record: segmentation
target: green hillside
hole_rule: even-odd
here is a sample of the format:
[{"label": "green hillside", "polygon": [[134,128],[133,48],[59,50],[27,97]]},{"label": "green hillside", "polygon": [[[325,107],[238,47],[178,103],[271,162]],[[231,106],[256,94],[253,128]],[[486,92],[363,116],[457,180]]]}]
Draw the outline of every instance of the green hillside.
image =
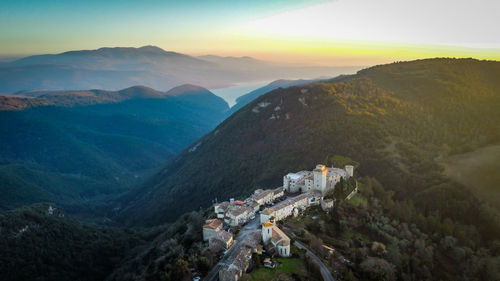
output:
[{"label": "green hillside", "polygon": [[470,188],[473,193],[479,198],[489,203],[493,206],[500,210],[500,196],[498,196],[500,189],[500,165],[500,145],[494,145],[481,148],[467,153],[455,155],[446,158],[444,162],[445,172],[446,175]]},{"label": "green hillside", "polygon": [[86,92],[64,92],[44,95],[27,101],[40,100],[50,101],[50,106],[40,104],[24,110],[0,110],[0,183],[2,187],[0,198],[0,210],[10,209],[24,205],[44,201],[56,202],[68,210],[95,208],[90,202],[94,201],[111,203],[110,199],[138,184],[151,175],[167,161],[184,148],[212,129],[226,117],[228,106],[226,102],[205,89],[190,85],[185,85],[173,89],[175,95],[169,92],[163,93],[144,87],[133,87],[118,92],[100,91],[91,91],[92,95],[81,94]]},{"label": "green hillside", "polygon": [[231,109],[231,114],[237,111],[260,96],[275,89],[280,88],[287,88],[292,86],[296,86],[311,83],[316,81],[314,80],[305,80],[301,79],[297,80],[288,80],[280,79],[282,80],[277,80],[270,83],[266,85],[241,96],[236,99],[236,103]]},{"label": "green hillside", "polygon": [[377,178],[384,186],[396,192],[396,200],[412,199],[420,210],[478,225],[485,236],[491,237],[500,232],[498,225],[490,223],[494,214],[462,186],[445,177],[440,162],[442,158],[500,142],[500,68],[500,63],[467,59],[430,59],[371,67],[356,74],[327,82],[276,90],[262,96],[227,119],[213,131],[174,158],[157,174],[146,183],[123,198],[122,220],[130,224],[152,224],[174,220],[180,213],[210,205],[212,200],[247,195],[258,187],[279,187],[285,173],[302,169],[310,169],[320,162],[330,164],[329,159],[337,154],[347,156],[361,164],[356,173]]}]

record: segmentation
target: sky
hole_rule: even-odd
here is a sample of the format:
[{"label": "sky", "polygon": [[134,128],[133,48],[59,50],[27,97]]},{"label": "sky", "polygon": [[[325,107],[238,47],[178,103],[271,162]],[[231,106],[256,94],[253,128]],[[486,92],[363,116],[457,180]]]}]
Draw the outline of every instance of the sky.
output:
[{"label": "sky", "polygon": [[212,54],[227,56],[252,56],[260,59],[294,63],[306,63],[324,65],[364,65],[431,57],[469,57],[500,60],[500,1],[496,0],[326,0],[254,0],[250,1],[240,0],[186,0],[182,1],[152,0],[135,1],[127,0],[96,1],[48,0],[0,0],[0,56],[19,56],[105,47],[154,45],[167,50],[196,55]]}]

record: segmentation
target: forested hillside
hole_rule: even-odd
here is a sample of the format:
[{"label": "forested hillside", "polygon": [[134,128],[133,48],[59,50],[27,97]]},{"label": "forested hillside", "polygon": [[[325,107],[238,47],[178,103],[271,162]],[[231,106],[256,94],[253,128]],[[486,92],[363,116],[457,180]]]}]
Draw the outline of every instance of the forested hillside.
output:
[{"label": "forested hillside", "polygon": [[0,266],[0,279],[13,281],[30,280],[103,280],[119,263],[129,249],[144,243],[146,239],[140,235],[136,231],[84,225],[74,220],[68,219],[55,205],[39,204],[1,213],[0,214]]},{"label": "forested hillside", "polygon": [[216,197],[220,200],[248,194],[257,187],[275,187],[281,184],[283,173],[310,168],[319,162],[329,164],[329,158],[335,155],[348,156],[361,164],[356,173],[377,178],[386,187],[395,191],[397,199],[414,201],[419,209],[425,212],[437,212],[440,216],[453,218],[468,224],[476,224],[486,239],[500,234],[499,225],[491,222],[499,218],[462,186],[443,176],[440,160],[446,156],[471,150],[500,141],[500,74],[500,63],[467,59],[431,59],[378,66],[361,71],[357,74],[326,82],[276,90],[262,96],[239,111],[168,163],[163,169],[146,183],[123,198],[122,220],[130,224],[151,224],[174,220],[180,213],[209,205]]},{"label": "forested hillside", "polygon": [[280,79],[282,80],[277,80],[270,83],[260,88],[254,90],[237,98],[236,103],[231,109],[232,114],[237,111],[260,96],[275,89],[280,88],[286,88],[299,85],[308,84],[313,82],[316,80],[305,80],[301,79],[297,80],[288,80]]},{"label": "forested hillside", "polygon": [[0,184],[4,187],[0,196],[0,210],[13,208],[27,204],[44,201],[57,202],[67,210],[86,209],[98,211],[99,201],[110,203],[109,199],[139,183],[152,174],[167,161],[187,146],[212,129],[227,116],[228,106],[226,102],[205,89],[191,85],[183,85],[165,93],[144,87],[133,87],[117,92],[96,90],[49,93],[35,98],[20,99],[9,97],[4,106],[15,101],[25,105],[0,111]]}]

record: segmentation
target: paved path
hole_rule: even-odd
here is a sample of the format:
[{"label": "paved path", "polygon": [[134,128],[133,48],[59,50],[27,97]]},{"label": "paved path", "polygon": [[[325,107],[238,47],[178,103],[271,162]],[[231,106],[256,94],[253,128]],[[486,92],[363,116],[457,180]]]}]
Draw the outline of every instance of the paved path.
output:
[{"label": "paved path", "polygon": [[257,213],[255,218],[243,226],[238,234],[235,238],[235,242],[222,258],[207,275],[203,280],[206,281],[217,281],[219,276],[219,272],[223,265],[227,264],[232,256],[232,254],[237,247],[240,242],[245,240],[248,235],[249,234],[259,229],[260,223],[260,217]]},{"label": "paved path", "polygon": [[298,248],[306,250],[306,251],[313,259],[317,261],[320,266],[320,271],[324,281],[334,281],[334,279],[331,273],[324,263],[312,252],[306,247],[304,245],[297,241],[294,242],[294,243]]}]

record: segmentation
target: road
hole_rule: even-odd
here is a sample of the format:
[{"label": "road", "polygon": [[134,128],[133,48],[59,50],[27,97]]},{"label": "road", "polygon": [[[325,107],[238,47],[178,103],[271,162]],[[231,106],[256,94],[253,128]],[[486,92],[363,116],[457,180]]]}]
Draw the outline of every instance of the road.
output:
[{"label": "road", "polygon": [[317,261],[320,266],[320,270],[322,277],[324,281],[334,281],[334,279],[331,273],[324,263],[312,252],[306,247],[304,245],[297,241],[294,242],[294,243],[298,248],[303,249],[316,261]]},{"label": "road", "polygon": [[240,231],[237,235],[233,244],[229,250],[225,254],[222,258],[207,275],[202,281],[217,281],[219,276],[219,272],[223,265],[227,264],[238,245],[242,241],[244,241],[247,235],[259,229],[260,223],[260,216],[257,214],[255,218],[243,226]]}]

